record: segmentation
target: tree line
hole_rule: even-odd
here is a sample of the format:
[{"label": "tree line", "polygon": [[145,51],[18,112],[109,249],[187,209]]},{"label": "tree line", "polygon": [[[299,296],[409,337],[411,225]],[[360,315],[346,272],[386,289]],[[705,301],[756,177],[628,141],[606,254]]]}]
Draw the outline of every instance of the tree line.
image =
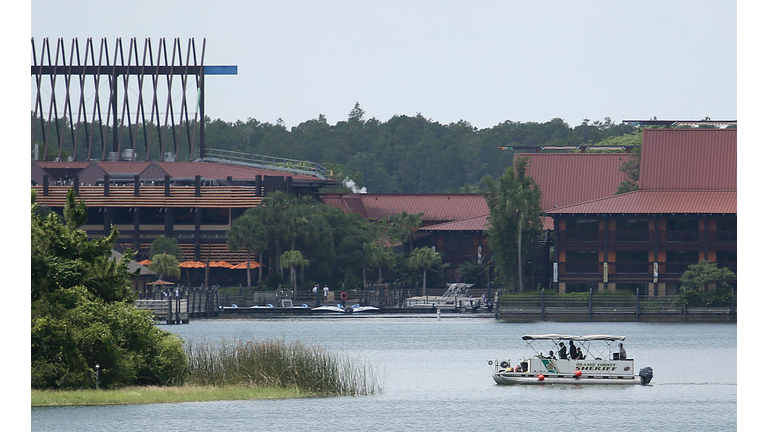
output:
[{"label": "tree line", "polygon": [[[397,115],[386,121],[366,117],[358,102],[350,112],[347,120],[330,125],[323,114],[289,129],[280,119],[275,124],[250,118],[233,122],[205,119],[206,147],[321,163],[341,178],[348,177],[372,193],[444,193],[473,191],[487,175],[497,179],[512,163],[515,152],[500,150],[500,146],[587,145],[639,132],[636,126],[615,123],[609,118],[594,121],[585,119],[573,128],[559,117],[543,123],[506,121],[490,128],[479,129],[462,120],[445,125],[418,114],[414,116]],[[128,127],[123,127],[119,133],[122,148],[126,148],[132,139],[136,140],[136,160],[145,160],[144,136],[135,132],[130,137]],[[65,149],[72,146],[72,128],[60,123],[49,135],[49,141],[57,142],[56,133],[61,133]],[[179,130],[170,130],[155,128],[154,138],[164,135],[167,152],[173,135],[186,139]],[[92,133],[92,158],[101,159],[102,134]],[[33,118],[36,142],[42,142],[47,121]],[[87,153],[86,133],[77,133],[78,160]],[[177,160],[189,159],[188,145],[179,145]],[[161,160],[158,144],[151,144],[150,159]],[[59,152],[49,145],[48,160],[55,158]],[[111,137],[111,128],[103,137]],[[96,132],[100,129],[86,125]],[[72,152],[64,152],[65,158]]]}]

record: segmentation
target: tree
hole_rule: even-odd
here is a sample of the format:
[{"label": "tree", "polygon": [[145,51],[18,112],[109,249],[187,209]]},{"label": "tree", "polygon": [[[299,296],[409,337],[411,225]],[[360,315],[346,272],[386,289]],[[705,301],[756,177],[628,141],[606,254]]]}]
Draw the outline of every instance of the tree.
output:
[{"label": "tree", "polygon": [[490,225],[488,232],[489,243],[493,251],[496,271],[502,284],[509,288],[517,285],[517,291],[522,292],[524,288],[523,277],[523,262],[530,263],[534,262],[538,240],[541,234],[543,211],[541,207],[541,192],[539,186],[526,173],[528,158],[517,158],[514,167],[510,167],[496,182],[487,182],[488,192],[484,194],[489,208],[488,220]]},{"label": "tree", "polygon": [[[365,259],[366,263],[378,268],[378,283],[382,283],[382,267],[392,267],[396,262],[394,253],[391,249],[383,247],[382,245],[374,243],[364,243]],[[364,286],[365,284],[365,265],[363,268],[363,272]]]},{"label": "tree", "polygon": [[392,229],[391,233],[392,237],[402,242],[409,240],[410,249],[408,251],[413,252],[413,234],[421,226],[424,213],[420,212],[416,214],[410,214],[405,211],[399,213],[391,216],[388,219],[392,225]]},{"label": "tree", "polygon": [[463,263],[458,266],[457,269],[458,274],[462,276],[466,283],[470,281],[480,287],[484,285],[483,281],[489,269],[488,263],[484,257],[479,260],[470,260]]},{"label": "tree", "polygon": [[309,266],[309,260],[305,259],[301,252],[297,250],[290,250],[283,253],[280,258],[280,264],[282,268],[290,269],[290,279],[295,292],[297,289],[296,267],[299,266],[303,268]]},{"label": "tree", "polygon": [[711,306],[728,304],[733,294],[731,282],[736,280],[736,274],[726,267],[718,267],[717,264],[705,260],[698,263],[690,265],[686,271],[682,274],[681,279],[680,296],[686,304],[697,306],[706,304]]},{"label": "tree", "polygon": [[153,256],[152,261],[149,266],[150,270],[151,270],[160,276],[157,278],[162,279],[165,275],[177,278],[180,277],[179,261],[172,255],[164,253],[159,253]]},{"label": "tree", "polygon": [[184,253],[178,245],[176,238],[169,238],[164,235],[162,235],[153,241],[150,246],[149,259],[153,261],[156,254],[168,254],[174,256],[178,262],[182,262],[186,259]]},{"label": "tree", "polygon": [[119,234],[114,226],[107,237],[89,240],[79,224],[86,220],[87,210],[83,202],[76,203],[74,193],[69,193],[63,223],[55,213],[42,217],[37,211],[33,196],[31,224],[31,298],[31,384],[33,388],[69,389],[95,387],[95,364],[100,365],[100,384],[109,388],[130,385],[158,385],[181,384],[185,378],[186,358],[180,337],[155,327],[150,311],[141,311],[132,305],[131,277],[126,267],[135,254],[128,249],[121,260],[112,260],[112,247]]},{"label": "tree", "polygon": [[426,280],[427,270],[433,268],[442,264],[442,259],[441,255],[430,248],[425,246],[425,247],[415,249],[410,255],[408,259],[407,264],[411,269],[422,270],[423,286],[423,296],[426,296]]},{"label": "tree", "polygon": [[[261,257],[261,253],[267,248],[268,241],[266,229],[263,224],[260,224],[255,213],[248,210],[241,216],[233,221],[231,229],[227,234],[227,243],[228,249],[234,251],[244,249],[247,251],[246,257],[247,273],[247,285],[249,289],[252,286],[251,275],[251,257],[252,253],[258,253]],[[261,264],[260,262],[259,273],[259,283],[261,280]]]}]

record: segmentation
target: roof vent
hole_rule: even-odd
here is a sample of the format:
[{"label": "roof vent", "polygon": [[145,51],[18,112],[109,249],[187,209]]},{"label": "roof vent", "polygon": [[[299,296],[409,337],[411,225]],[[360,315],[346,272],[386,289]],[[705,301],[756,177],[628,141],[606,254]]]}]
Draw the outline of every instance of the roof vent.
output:
[{"label": "roof vent", "polygon": [[172,152],[166,152],[163,160],[166,162],[175,162],[176,158],[174,153]]}]

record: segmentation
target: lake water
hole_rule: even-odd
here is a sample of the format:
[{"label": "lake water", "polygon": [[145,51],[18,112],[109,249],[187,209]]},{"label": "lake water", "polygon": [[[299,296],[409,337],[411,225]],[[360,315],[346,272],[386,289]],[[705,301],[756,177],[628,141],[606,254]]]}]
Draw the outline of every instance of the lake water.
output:
[{"label": "lake water", "polygon": [[[188,340],[235,338],[246,340],[281,339],[315,345],[373,364],[385,388],[374,396],[139,405],[94,407],[32,408],[32,431],[144,431],[279,430],[302,431],[337,430],[396,431],[402,430],[487,431],[691,430],[712,431],[735,430],[737,425],[737,333],[735,324],[587,323],[503,323],[490,319],[457,317],[441,318],[342,317],[337,318],[269,319],[192,321],[189,325],[162,326]],[[487,359],[520,357],[525,347],[522,334],[578,334],[617,334],[626,336],[625,347],[630,358],[635,358],[635,370],[651,365],[655,373],[651,386],[559,386],[555,385],[505,386],[495,385]]]}]

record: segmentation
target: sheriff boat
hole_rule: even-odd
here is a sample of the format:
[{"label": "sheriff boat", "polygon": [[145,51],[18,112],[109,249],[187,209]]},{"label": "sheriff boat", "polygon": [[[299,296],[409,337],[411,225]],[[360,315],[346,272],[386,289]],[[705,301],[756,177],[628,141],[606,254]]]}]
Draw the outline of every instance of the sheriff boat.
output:
[{"label": "sheriff boat", "polygon": [[[523,356],[516,365],[509,360],[489,360],[488,364],[493,368],[493,378],[497,384],[509,385],[514,384],[618,384],[622,385],[633,384],[648,385],[653,377],[653,370],[649,367],[643,367],[636,376],[634,360],[625,358],[615,344],[624,340],[625,336],[599,335],[575,336],[571,335],[548,334],[546,335],[527,335],[521,336],[527,345]],[[560,351],[563,346],[568,351],[571,344],[582,350],[582,355],[572,359],[569,355],[561,359]]]}]

